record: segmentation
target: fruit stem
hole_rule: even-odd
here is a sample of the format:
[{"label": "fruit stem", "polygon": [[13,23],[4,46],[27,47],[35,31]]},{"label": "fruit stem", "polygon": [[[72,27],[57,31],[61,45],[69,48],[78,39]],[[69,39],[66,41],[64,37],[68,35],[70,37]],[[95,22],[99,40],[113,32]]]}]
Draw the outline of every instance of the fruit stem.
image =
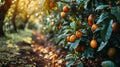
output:
[{"label": "fruit stem", "polygon": [[95,39],[95,35],[97,35],[93,33],[93,35],[92,39],[94,40]]}]

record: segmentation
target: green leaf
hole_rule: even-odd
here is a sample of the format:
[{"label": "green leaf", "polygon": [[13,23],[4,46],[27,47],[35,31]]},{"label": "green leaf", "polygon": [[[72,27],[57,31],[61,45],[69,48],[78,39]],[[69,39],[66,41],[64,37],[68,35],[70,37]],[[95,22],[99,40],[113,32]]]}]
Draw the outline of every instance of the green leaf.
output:
[{"label": "green leaf", "polygon": [[78,39],[74,41],[76,42],[70,44],[72,45],[69,47],[74,49],[78,46],[81,39],[81,38]]},{"label": "green leaf", "polygon": [[101,43],[97,51],[100,51],[107,45],[108,41],[104,42],[101,42]]},{"label": "green leaf", "polygon": [[65,42],[65,40],[61,40],[58,45],[63,45]]},{"label": "green leaf", "polygon": [[71,60],[71,62],[70,60],[66,66],[67,67],[71,67],[71,65],[73,65],[75,61]]},{"label": "green leaf", "polygon": [[120,7],[118,5],[117,7],[112,7],[111,9],[111,13],[116,17],[114,18],[118,18],[117,19],[120,24]]},{"label": "green leaf", "polygon": [[100,5],[94,10],[102,10],[109,7],[109,5]]},{"label": "green leaf", "polygon": [[82,55],[83,56],[87,58],[92,57],[93,57],[94,49],[90,48],[91,47],[86,47],[86,49]]},{"label": "green leaf", "polygon": [[81,62],[76,66],[79,67],[84,67],[82,62]]},{"label": "green leaf", "polygon": [[71,32],[71,29],[65,29],[63,32],[66,34],[69,32]]},{"label": "green leaf", "polygon": [[91,4],[90,2],[92,1],[88,0],[85,0],[84,3],[85,3],[84,8],[87,9],[89,7],[91,6],[87,6]]},{"label": "green leaf", "polygon": [[113,20],[111,20],[108,26],[106,26],[104,30],[101,31],[101,35],[103,40],[100,45],[100,46],[97,51],[101,51],[107,44],[109,39],[110,39],[112,32],[112,26]]},{"label": "green leaf", "polygon": [[99,24],[109,17],[109,13],[107,12],[103,13],[102,13],[99,18],[96,24]]},{"label": "green leaf", "polygon": [[75,30],[73,31],[76,31],[77,25],[78,24],[74,21],[75,22],[70,23],[71,28]]},{"label": "green leaf", "polygon": [[109,24],[107,23],[104,28],[101,32],[101,34],[103,41],[108,41],[109,37],[110,38],[112,31],[112,26],[111,28],[113,21],[112,19]]},{"label": "green leaf", "polygon": [[64,34],[62,34],[58,36],[58,39],[64,38],[68,35]]},{"label": "green leaf", "polygon": [[105,41],[108,41],[109,40],[112,33],[112,28],[113,20],[111,20],[109,24],[108,28],[106,32],[105,39]]},{"label": "green leaf", "polygon": [[102,67],[116,67],[115,64],[111,61],[104,61],[101,63]]},{"label": "green leaf", "polygon": [[95,33],[103,29],[100,27],[96,29],[93,33]]}]

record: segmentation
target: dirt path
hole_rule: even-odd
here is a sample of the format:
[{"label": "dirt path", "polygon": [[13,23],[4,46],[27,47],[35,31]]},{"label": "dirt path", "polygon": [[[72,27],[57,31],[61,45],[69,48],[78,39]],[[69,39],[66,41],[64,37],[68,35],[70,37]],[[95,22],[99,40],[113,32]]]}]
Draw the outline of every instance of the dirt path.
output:
[{"label": "dirt path", "polygon": [[[19,48],[21,48],[19,52],[19,56],[18,57],[20,61],[20,58],[23,62],[20,64],[19,64],[20,66],[23,65],[23,67],[26,65],[30,66],[41,67],[65,67],[65,61],[64,59],[67,53],[67,50],[60,49],[54,44],[50,42],[52,41],[47,41],[46,38],[46,36],[41,34],[38,32],[34,32],[32,36],[32,40],[35,41],[31,44],[30,44],[23,42],[18,43]],[[10,66],[13,67],[15,66]]]}]

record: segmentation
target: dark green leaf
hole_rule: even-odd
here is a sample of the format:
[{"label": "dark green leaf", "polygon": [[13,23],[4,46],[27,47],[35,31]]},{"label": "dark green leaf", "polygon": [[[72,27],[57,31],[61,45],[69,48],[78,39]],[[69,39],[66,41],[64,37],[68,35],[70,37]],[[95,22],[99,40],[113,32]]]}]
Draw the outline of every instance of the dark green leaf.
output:
[{"label": "dark green leaf", "polygon": [[120,24],[120,7],[112,7],[111,12],[114,16],[115,14],[115,16],[119,22]]},{"label": "dark green leaf", "polygon": [[98,51],[101,51],[107,44],[109,39],[110,39],[112,32],[112,26],[113,20],[111,20],[108,26],[106,26],[104,30],[101,31],[101,35],[103,39],[103,42],[101,42],[100,47],[99,46]]},{"label": "dark green leaf", "polygon": [[92,57],[93,57],[94,50],[92,48],[88,47],[87,47],[83,54],[81,55],[87,58]]},{"label": "dark green leaf", "polygon": [[108,41],[104,42],[101,42],[101,43],[97,51],[100,51],[107,45]]},{"label": "dark green leaf", "polygon": [[108,41],[109,37],[110,38],[112,31],[112,26],[111,28],[113,21],[112,19],[110,22],[111,23],[107,23],[104,28],[101,32],[101,34],[103,41]]},{"label": "dark green leaf", "polygon": [[79,67],[84,67],[82,62],[81,62],[76,66]]},{"label": "dark green leaf", "polygon": [[87,9],[89,7],[91,6],[89,6],[91,1],[89,0],[85,0],[85,2],[84,0],[85,4],[84,8]]},{"label": "dark green leaf", "polygon": [[109,13],[107,12],[103,13],[102,13],[99,18],[96,24],[99,24],[109,17]]},{"label": "dark green leaf", "polygon": [[106,32],[105,39],[105,41],[108,41],[109,40],[112,33],[112,28],[113,20],[111,20],[109,24],[108,28]]}]

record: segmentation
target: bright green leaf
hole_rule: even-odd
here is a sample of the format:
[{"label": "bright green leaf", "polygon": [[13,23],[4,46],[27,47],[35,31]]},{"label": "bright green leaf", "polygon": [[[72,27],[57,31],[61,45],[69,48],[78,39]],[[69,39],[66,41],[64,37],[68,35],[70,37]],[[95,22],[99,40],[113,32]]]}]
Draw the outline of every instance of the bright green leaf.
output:
[{"label": "bright green leaf", "polygon": [[109,5],[100,5],[94,10],[102,10],[109,7]]}]

